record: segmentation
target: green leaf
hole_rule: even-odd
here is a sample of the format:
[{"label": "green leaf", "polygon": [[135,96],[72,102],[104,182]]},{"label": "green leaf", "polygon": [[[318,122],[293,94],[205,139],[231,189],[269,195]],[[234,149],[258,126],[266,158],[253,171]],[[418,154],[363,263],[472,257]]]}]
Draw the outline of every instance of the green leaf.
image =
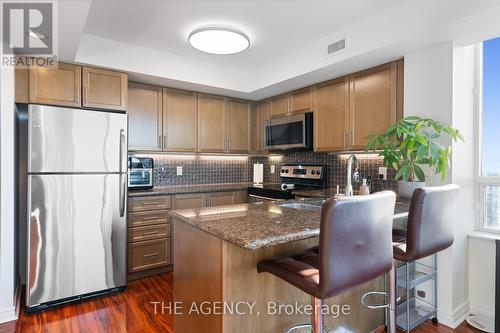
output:
[{"label": "green leaf", "polygon": [[414,165],[415,173],[419,181],[425,181],[425,174],[421,167],[417,165]]}]

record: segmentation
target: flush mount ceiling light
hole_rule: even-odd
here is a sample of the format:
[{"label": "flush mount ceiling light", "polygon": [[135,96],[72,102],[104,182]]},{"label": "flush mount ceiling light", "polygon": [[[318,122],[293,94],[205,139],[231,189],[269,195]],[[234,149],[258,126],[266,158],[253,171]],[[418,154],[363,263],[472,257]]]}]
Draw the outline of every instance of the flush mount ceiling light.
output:
[{"label": "flush mount ceiling light", "polygon": [[225,54],[233,54],[241,52],[245,50],[249,47],[250,41],[247,35],[235,29],[224,27],[205,27],[193,31],[189,36],[188,40],[191,46],[199,50],[207,53],[224,55]]}]

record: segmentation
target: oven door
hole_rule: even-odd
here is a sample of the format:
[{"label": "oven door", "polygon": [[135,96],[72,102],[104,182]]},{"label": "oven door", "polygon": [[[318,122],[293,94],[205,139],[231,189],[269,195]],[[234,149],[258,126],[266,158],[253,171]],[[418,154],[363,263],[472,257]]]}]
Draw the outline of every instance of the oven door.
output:
[{"label": "oven door", "polygon": [[301,149],[310,149],[312,141],[312,113],[305,113],[298,115],[272,119],[268,121],[265,126],[265,138],[266,148],[270,150]]}]

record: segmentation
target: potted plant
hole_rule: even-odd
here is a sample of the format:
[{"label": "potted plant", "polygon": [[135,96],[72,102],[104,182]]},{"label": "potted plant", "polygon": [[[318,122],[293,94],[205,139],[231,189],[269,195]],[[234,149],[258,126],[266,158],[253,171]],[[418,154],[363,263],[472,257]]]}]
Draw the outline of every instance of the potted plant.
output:
[{"label": "potted plant", "polygon": [[397,172],[394,179],[398,180],[398,190],[400,195],[404,197],[411,197],[415,188],[425,186],[425,174],[421,166],[427,166],[441,176],[442,181],[445,179],[449,163],[449,157],[452,146],[444,146],[439,142],[441,137],[446,136],[451,137],[455,141],[460,140],[464,141],[464,138],[460,131],[452,126],[429,118],[422,118],[415,116],[408,116],[391,125],[383,134],[369,136],[366,150],[379,151],[379,156],[383,156],[385,166],[394,168]]}]

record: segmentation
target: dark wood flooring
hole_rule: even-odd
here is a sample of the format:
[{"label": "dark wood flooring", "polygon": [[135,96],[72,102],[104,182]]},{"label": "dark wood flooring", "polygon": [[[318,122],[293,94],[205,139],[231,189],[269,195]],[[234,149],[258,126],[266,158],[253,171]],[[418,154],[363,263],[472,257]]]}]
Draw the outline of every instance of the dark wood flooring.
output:
[{"label": "dark wood flooring", "polygon": [[[172,290],[172,272],[160,275],[130,282],[126,291],[112,296],[103,297],[73,305],[68,305],[60,308],[31,315],[22,312],[17,323],[0,324],[0,333],[39,333],[57,333],[61,332],[68,333],[107,332],[111,333],[136,332],[164,332],[173,333],[172,317],[168,315],[154,314],[154,307],[150,302],[168,302],[173,299]],[[430,321],[415,329],[412,333],[475,333],[479,332],[465,323],[455,330],[450,329],[442,325],[435,326]],[[204,331],[200,327],[200,332]]]}]

